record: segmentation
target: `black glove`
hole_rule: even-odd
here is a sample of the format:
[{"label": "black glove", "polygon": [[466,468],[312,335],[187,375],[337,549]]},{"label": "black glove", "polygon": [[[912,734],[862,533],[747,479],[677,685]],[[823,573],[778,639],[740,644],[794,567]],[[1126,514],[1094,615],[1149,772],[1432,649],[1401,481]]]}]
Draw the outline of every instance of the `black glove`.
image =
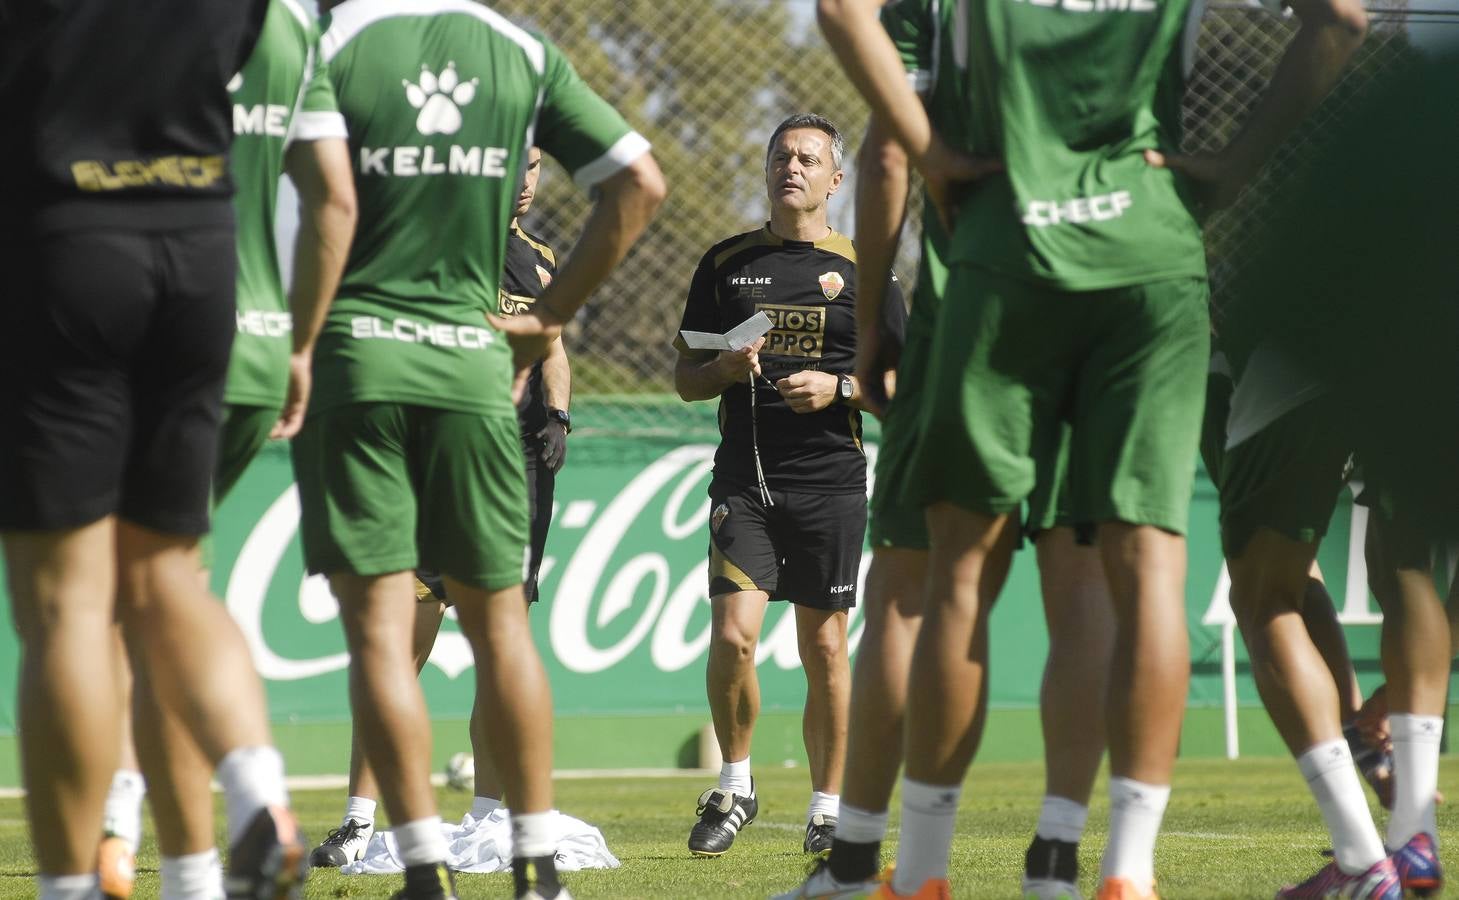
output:
[{"label": "black glove", "polygon": [[536,433],[536,437],[540,442],[540,457],[542,462],[554,475],[558,473],[565,463],[567,444],[567,434],[566,427],[560,422],[552,420]]}]

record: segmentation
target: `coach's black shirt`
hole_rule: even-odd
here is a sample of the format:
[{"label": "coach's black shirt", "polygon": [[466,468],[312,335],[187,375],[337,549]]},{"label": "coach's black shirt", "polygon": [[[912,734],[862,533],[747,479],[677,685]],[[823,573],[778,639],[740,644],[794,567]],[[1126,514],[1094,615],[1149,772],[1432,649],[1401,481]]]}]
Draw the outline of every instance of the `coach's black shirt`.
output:
[{"label": "coach's black shirt", "polygon": [[227,155],[233,137],[232,110],[226,87],[257,41],[269,0],[0,0],[0,118],[5,133],[0,153],[0,215],[12,228],[141,227],[183,227],[232,221]]},{"label": "coach's black shirt", "polygon": [[[527,312],[551,281],[556,272],[554,255],[550,248],[538,238],[514,225],[509,232],[499,297],[502,315],[515,315]],[[540,359],[530,370],[527,386],[518,405],[518,417],[522,437],[535,436],[548,422],[548,410],[543,379],[543,363]]]},{"label": "coach's black shirt", "polygon": [[[855,252],[851,239],[836,232],[815,243],[781,239],[767,225],[757,231],[735,236],[712,247],[702,258],[689,289],[681,330],[724,333],[763,309],[774,324],[759,354],[762,371],[771,384],[792,373],[809,369],[840,375],[853,373],[856,347],[855,306]],[[862,419],[858,409],[839,401],[815,413],[794,413],[778,391],[756,378],[758,445],[766,482],[771,489],[817,493],[852,493],[866,490],[866,461],[861,447]],[[745,487],[755,486],[749,383],[741,380],[721,395],[719,417],[722,440],[715,457],[714,478]],[[899,343],[905,329],[906,307],[894,275],[883,310],[884,327]],[[676,338],[679,351],[692,353]]]}]

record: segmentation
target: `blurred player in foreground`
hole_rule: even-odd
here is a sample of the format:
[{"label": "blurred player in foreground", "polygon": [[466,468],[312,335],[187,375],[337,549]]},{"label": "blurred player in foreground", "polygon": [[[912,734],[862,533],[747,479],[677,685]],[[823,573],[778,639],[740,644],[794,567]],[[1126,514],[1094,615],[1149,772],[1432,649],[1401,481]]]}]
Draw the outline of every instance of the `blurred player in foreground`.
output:
[{"label": "blurred player in foreground", "polygon": [[[237,332],[231,353],[214,487],[214,505],[222,502],[267,439],[291,439],[302,423],[308,392],[312,348],[340,274],[355,223],[354,194],[344,127],[318,51],[319,32],[312,16],[293,0],[272,0],[259,41],[244,67],[228,84],[234,112],[231,168],[236,184],[234,208],[237,219]],[[223,890],[215,851],[206,760],[182,733],[167,733],[168,777],[153,782],[152,802],[161,852],[162,898],[214,898]],[[129,896],[141,830],[141,808],[145,787],[132,745],[129,716],[123,716],[122,758],[108,794],[99,864],[103,893],[109,897]],[[282,282],[274,224],[280,176],[287,171],[300,196],[302,214],[292,284],[286,296]],[[136,696],[143,717],[158,714],[147,690]]]},{"label": "blurred player in foreground", "polygon": [[[975,750],[986,672],[976,649],[986,643],[986,614],[1006,575],[1010,518],[1060,444],[1061,420],[1072,424],[1069,470],[1074,522],[1096,526],[1119,627],[1106,707],[1111,758],[1111,835],[1102,866],[1101,897],[1153,897],[1153,845],[1164,812],[1186,693],[1189,663],[1183,612],[1186,523],[1208,341],[1204,255],[1190,192],[1143,154],[1179,144],[1179,44],[1189,5],[1066,9],[1021,5],[980,7],[963,20],[953,70],[968,87],[963,101],[926,113],[906,83],[893,45],[876,23],[876,0],[821,0],[820,21],[846,69],[925,177],[930,195],[951,228],[949,287],[961,302],[942,306],[933,346],[933,376],[923,397],[913,467],[928,507],[931,553],[929,596],[908,686],[907,756],[902,841],[887,895],[944,896],[951,836],[963,774]],[[1298,71],[1276,85],[1242,137],[1205,171],[1214,198],[1240,186],[1304,110],[1309,73]],[[1051,41],[1065,48],[1055,71],[1041,64]],[[970,151],[997,157],[1006,175],[965,155]],[[1087,171],[1100,172],[1093,190]]]},{"label": "blurred player in foreground", "polygon": [[[1353,872],[1377,856],[1391,859],[1403,890],[1422,895],[1443,889],[1434,817],[1440,738],[1453,644],[1430,567],[1432,544],[1459,533],[1459,478],[1453,464],[1459,446],[1459,369],[1451,344],[1459,324],[1459,260],[1435,235],[1459,233],[1459,177],[1452,163],[1459,146],[1459,58],[1453,47],[1431,59],[1415,58],[1375,79],[1355,106],[1341,115],[1301,176],[1284,188],[1275,215],[1260,225],[1231,294],[1221,332],[1237,373],[1227,444],[1230,455],[1247,454],[1246,477],[1221,489],[1227,551],[1247,570],[1248,595],[1238,604],[1233,565],[1233,595],[1266,704],[1310,782],[1333,841],[1334,862],[1283,896],[1381,895],[1353,882]],[[1368,554],[1371,586],[1384,612],[1382,655],[1393,757],[1394,797],[1386,834],[1381,840],[1344,758],[1330,680],[1318,677],[1309,642],[1291,628],[1294,587],[1309,561],[1350,453],[1363,471],[1359,502],[1370,506]],[[1384,147],[1404,147],[1406,163],[1351,180],[1353,167]],[[1342,196],[1344,212],[1316,214],[1324,198]]]},{"label": "blurred player in foreground", "polygon": [[[261,683],[238,627],[199,581],[198,538],[208,530],[211,487],[230,346],[234,335],[235,244],[228,153],[233,133],[226,86],[247,58],[264,23],[267,4],[214,2],[89,4],[60,13],[50,6],[6,7],[0,34],[0,109],[17,139],[4,141],[0,243],[14,277],[11,326],[0,337],[0,370],[10,388],[0,407],[0,519],[16,625],[22,640],[20,719],[27,806],[44,899],[97,897],[97,859],[106,786],[117,761],[119,697],[96,687],[115,683],[112,622],[120,620],[143,700],[138,739],[142,768],[160,785],[174,745],[192,743],[225,791],[230,851],[226,888],[230,896],[273,897],[298,892],[308,849],[287,806],[282,759],[271,743]],[[184,802],[212,803],[205,775]]]}]

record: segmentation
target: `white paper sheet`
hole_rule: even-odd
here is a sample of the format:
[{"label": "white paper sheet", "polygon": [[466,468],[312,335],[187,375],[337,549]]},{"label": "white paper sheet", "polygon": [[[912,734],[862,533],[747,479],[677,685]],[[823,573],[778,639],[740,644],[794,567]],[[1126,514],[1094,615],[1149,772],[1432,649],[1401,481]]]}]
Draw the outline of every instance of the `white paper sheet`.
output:
[{"label": "white paper sheet", "polygon": [[766,333],[771,329],[772,323],[764,311],[760,311],[735,327],[723,335],[718,334],[683,330],[680,334],[688,348],[694,350],[738,351]]}]

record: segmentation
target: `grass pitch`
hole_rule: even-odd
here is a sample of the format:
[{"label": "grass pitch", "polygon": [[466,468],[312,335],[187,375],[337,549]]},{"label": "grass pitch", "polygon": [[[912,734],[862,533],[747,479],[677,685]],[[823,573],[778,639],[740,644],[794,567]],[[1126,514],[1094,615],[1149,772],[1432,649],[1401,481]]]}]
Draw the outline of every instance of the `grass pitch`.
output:
[{"label": "grass pitch", "polygon": [[[800,851],[808,783],[805,769],[758,771],[761,817],[742,833],[731,852],[718,859],[691,859],[685,845],[698,793],[711,783],[693,778],[563,780],[556,785],[560,808],[599,826],[624,867],[617,870],[566,874],[565,880],[576,898],[764,898],[797,885],[809,861]],[[1157,869],[1162,895],[1168,898],[1269,898],[1277,886],[1307,876],[1325,862],[1319,852],[1328,845],[1315,807],[1293,763],[1285,759],[1191,761],[1180,764],[1158,851]],[[1039,764],[992,764],[974,767],[965,790],[952,857],[952,878],[957,898],[1016,898],[1024,850],[1035,823],[1043,784]],[[34,897],[33,865],[20,800],[0,800],[0,897]],[[328,871],[314,874],[305,893],[309,898],[387,898],[401,883],[393,876],[344,876]],[[308,834],[318,840],[339,822],[344,792],[294,792],[294,803]],[[1092,897],[1107,816],[1103,781],[1096,787],[1089,827],[1081,849],[1082,889]],[[511,896],[509,875],[462,875],[458,884],[462,898]],[[138,899],[158,897],[157,852],[149,824],[139,860]],[[1459,810],[1451,804],[1438,807],[1442,843],[1449,848],[1459,836]],[[459,818],[471,801],[466,794],[442,790],[438,797],[444,818]],[[1459,761],[1445,758],[1439,786],[1459,798]],[[884,859],[891,860],[897,838],[895,812]]]}]

